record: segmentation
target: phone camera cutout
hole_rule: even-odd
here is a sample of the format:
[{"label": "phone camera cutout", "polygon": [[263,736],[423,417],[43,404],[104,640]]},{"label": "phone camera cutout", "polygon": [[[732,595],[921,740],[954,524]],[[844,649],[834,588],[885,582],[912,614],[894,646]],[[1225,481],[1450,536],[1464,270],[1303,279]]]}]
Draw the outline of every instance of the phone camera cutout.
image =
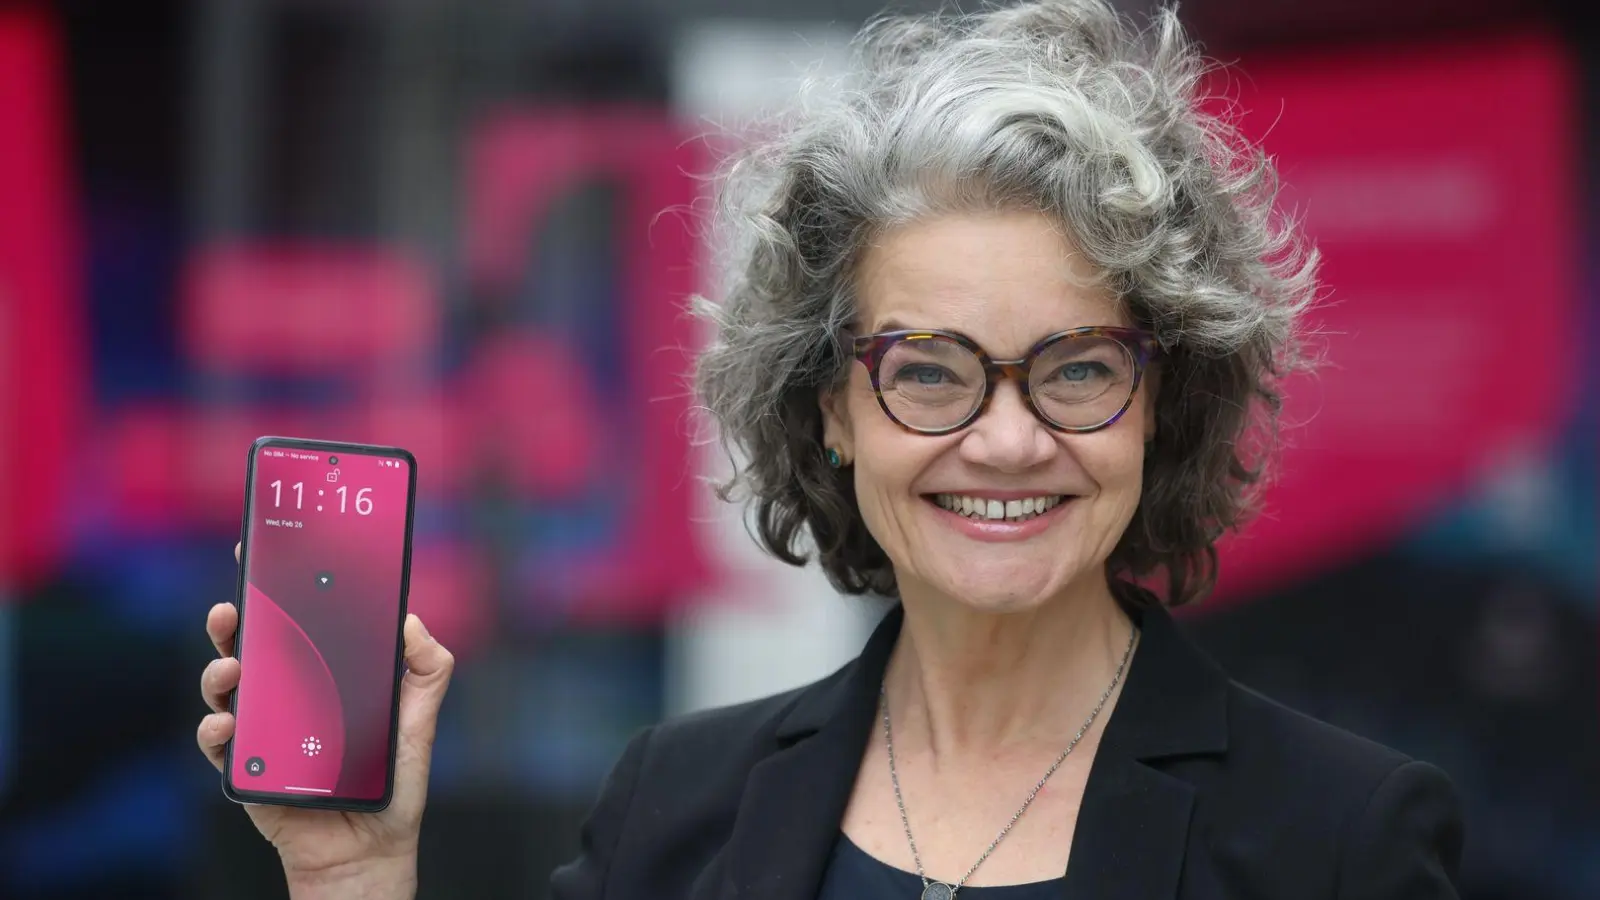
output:
[{"label": "phone camera cutout", "polygon": [[328,458],[328,463],[331,465],[338,465],[339,461],[339,457],[335,455]]}]

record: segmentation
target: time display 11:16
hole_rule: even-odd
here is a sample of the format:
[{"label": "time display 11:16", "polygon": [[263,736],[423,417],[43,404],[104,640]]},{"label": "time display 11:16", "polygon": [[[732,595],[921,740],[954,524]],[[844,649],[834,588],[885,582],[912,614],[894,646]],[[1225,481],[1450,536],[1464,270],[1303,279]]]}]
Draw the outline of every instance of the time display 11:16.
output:
[{"label": "time display 11:16", "polygon": [[[373,510],[373,501],[367,496],[373,489],[369,487],[360,489],[356,492],[354,502],[355,511],[362,516],[370,515]],[[297,482],[290,487],[295,493],[295,508],[298,510],[303,508],[304,482]],[[277,480],[268,485],[274,490],[274,507],[281,507],[283,481]],[[346,512],[349,499],[348,486],[341,486],[336,491],[340,499],[340,513]],[[319,504],[318,511],[323,508]]]}]

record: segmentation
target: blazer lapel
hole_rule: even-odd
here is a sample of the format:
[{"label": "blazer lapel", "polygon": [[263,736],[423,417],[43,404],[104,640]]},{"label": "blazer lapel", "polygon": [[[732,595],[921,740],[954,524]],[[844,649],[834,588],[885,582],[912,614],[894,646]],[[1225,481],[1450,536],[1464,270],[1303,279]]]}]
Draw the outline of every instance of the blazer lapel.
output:
[{"label": "blazer lapel", "polygon": [[727,874],[720,896],[726,900],[815,900],[876,717],[878,688],[900,628],[901,612],[897,605],[878,626],[860,656],[835,679],[803,694],[776,729],[780,749],[756,765],[749,776],[730,839]]},{"label": "blazer lapel", "polygon": [[1168,758],[1225,752],[1227,741],[1227,678],[1179,630],[1163,606],[1147,604],[1132,611],[1142,630],[1141,644],[1094,760],[1076,826],[1064,891],[1068,900],[1115,897],[1121,900],[1171,900],[1177,896],[1195,797],[1193,787],[1152,764]]},{"label": "blazer lapel", "polygon": [[1113,897],[1123,900],[1172,900],[1176,897],[1194,798],[1192,787],[1130,758],[1096,759],[1077,822],[1066,880],[1065,897],[1074,900]]}]

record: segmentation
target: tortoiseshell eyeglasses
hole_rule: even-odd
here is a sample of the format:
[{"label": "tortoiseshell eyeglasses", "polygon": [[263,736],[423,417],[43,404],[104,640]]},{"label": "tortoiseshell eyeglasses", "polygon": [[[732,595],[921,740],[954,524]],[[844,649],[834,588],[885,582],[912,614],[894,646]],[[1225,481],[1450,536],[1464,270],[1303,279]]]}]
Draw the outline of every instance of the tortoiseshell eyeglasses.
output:
[{"label": "tortoiseshell eyeglasses", "polygon": [[1130,407],[1146,368],[1159,349],[1154,336],[1139,329],[1103,326],[1067,330],[1042,339],[1020,360],[994,360],[973,340],[959,333],[931,330],[898,330],[854,337],[854,358],[865,366],[882,409],[893,421],[913,432],[930,435],[948,434],[968,426],[986,409],[1001,378],[1015,378],[1035,415],[1047,426],[1058,431],[1077,433],[1093,432],[1113,425]]}]

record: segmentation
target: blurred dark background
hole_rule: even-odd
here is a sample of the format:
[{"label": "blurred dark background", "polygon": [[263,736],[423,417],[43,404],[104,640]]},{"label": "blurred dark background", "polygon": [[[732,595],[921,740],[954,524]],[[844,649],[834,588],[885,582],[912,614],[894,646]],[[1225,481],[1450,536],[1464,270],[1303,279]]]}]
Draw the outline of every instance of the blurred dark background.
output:
[{"label": "blurred dark background", "polygon": [[[658,212],[692,206],[717,146],[699,135],[787,95],[805,71],[838,65],[842,41],[881,5],[867,0],[154,0],[138,3],[0,1],[0,898],[281,898],[278,864],[193,747],[207,607],[230,596],[248,442],[265,433],[401,444],[417,452],[423,485],[412,605],[458,656],[424,836],[423,898],[542,897],[548,870],[575,851],[577,823],[628,733],[661,716],[771,691],[815,677],[855,652],[872,616],[817,578],[763,561],[695,477],[719,464],[699,446],[682,378],[697,335],[680,306],[704,281],[694,220]],[[1307,711],[1444,765],[1468,796],[1466,895],[1471,900],[1591,900],[1600,896],[1599,357],[1590,345],[1600,319],[1596,218],[1597,27],[1577,4],[1426,0],[1189,0],[1180,11],[1211,55],[1233,66],[1216,84],[1283,166],[1286,196],[1326,252],[1331,301],[1319,315],[1331,366],[1291,394],[1292,439],[1264,521],[1227,549],[1220,595],[1186,621],[1239,679]]]}]

